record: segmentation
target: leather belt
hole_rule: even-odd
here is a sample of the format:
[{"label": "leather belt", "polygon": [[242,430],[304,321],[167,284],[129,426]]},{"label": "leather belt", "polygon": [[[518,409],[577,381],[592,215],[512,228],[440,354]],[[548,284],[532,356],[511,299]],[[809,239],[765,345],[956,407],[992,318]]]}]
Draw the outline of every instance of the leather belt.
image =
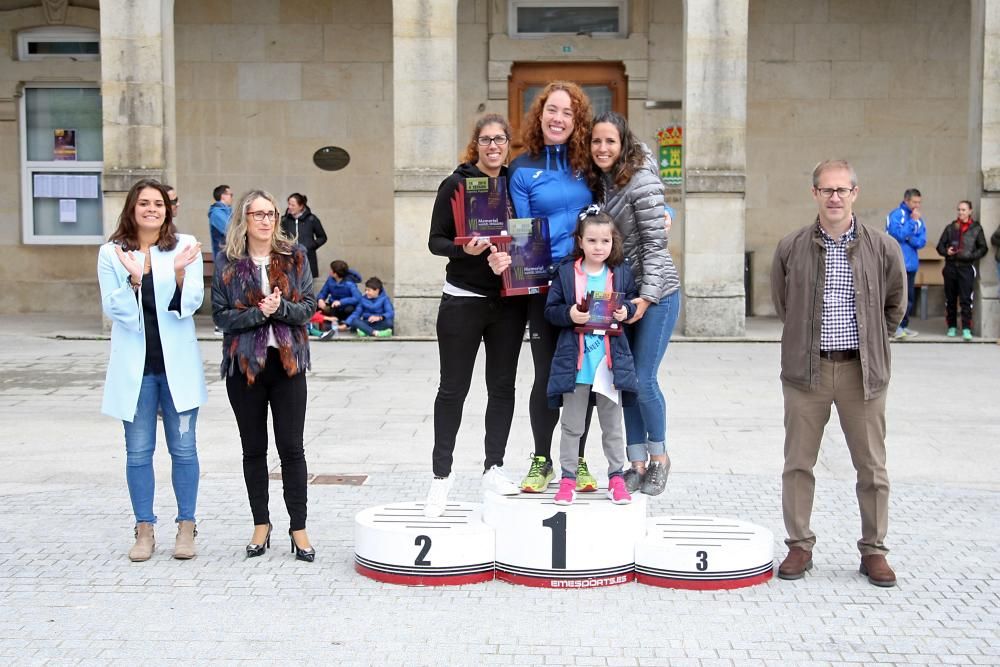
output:
[{"label": "leather belt", "polygon": [[854,360],[859,358],[859,352],[856,348],[849,350],[820,351],[821,358],[837,362],[840,362]]}]

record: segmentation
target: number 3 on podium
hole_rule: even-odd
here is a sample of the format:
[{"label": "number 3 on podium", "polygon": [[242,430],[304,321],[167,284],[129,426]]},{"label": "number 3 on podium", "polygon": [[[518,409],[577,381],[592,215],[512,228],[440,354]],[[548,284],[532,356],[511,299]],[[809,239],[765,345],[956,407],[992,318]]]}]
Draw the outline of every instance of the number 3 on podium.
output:
[{"label": "number 3 on podium", "polygon": [[567,537],[567,513],[560,511],[541,522],[543,527],[552,529],[552,546],[551,567],[554,569],[566,569]]}]

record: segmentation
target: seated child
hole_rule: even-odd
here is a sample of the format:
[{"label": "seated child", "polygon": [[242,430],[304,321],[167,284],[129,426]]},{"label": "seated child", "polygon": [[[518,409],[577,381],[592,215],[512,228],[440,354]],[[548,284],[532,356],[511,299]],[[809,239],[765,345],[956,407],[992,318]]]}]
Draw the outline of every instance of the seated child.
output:
[{"label": "seated child", "polygon": [[345,323],[349,327],[355,330],[360,337],[369,336],[387,337],[392,335],[392,330],[394,315],[394,310],[388,296],[384,291],[382,281],[377,277],[372,276],[366,281],[364,294],[360,299],[355,309]]},{"label": "seated child", "polygon": [[349,268],[346,262],[342,260],[334,260],[330,265],[330,274],[317,296],[317,311],[322,313],[325,321],[329,323],[335,329],[340,325],[340,330],[346,330],[344,323],[354,310],[362,297],[356,283],[361,281],[361,276]]},{"label": "seated child", "polygon": [[610,216],[593,205],[580,214],[574,238],[574,249],[571,258],[561,264],[548,292],[544,313],[547,320],[560,329],[552,362],[547,391],[549,406],[555,408],[561,406],[560,462],[562,478],[553,502],[558,505],[570,505],[575,499],[580,437],[583,435],[590,397],[593,391],[601,427],[603,449],[608,462],[608,497],[614,504],[628,504],[632,500],[623,479],[625,456],[622,401],[634,402],[639,389],[633,360],[626,335],[600,335],[577,333],[573,328],[587,323],[590,315],[579,308],[589,292],[624,292],[624,303],[612,316],[620,323],[634,315],[636,307],[632,300],[637,294],[632,275],[624,260],[621,239]]}]

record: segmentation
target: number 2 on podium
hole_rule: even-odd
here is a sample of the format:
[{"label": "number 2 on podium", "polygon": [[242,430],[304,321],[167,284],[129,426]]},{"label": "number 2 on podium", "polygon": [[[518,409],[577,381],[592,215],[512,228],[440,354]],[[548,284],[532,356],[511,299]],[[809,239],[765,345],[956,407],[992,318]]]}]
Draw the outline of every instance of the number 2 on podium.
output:
[{"label": "number 2 on podium", "polygon": [[542,522],[542,526],[552,530],[552,546],[551,567],[554,569],[566,569],[566,561],[567,543],[566,539],[567,527],[567,516],[566,512],[558,512]]},{"label": "number 2 on podium", "polygon": [[430,566],[431,562],[425,559],[431,548],[432,542],[430,537],[426,535],[418,535],[415,540],[414,545],[422,547],[417,556],[414,562],[414,566]]}]

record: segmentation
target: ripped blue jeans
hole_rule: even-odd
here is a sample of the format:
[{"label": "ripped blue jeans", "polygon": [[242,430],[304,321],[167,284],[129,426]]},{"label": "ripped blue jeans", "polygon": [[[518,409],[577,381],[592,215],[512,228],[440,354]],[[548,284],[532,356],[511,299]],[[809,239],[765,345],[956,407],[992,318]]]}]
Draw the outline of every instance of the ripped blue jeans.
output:
[{"label": "ripped blue jeans", "polygon": [[195,437],[198,408],[179,413],[175,409],[165,374],[152,374],[143,376],[135,416],[132,422],[123,421],[126,441],[126,479],[136,522],[156,523],[153,507],[155,480],[153,456],[155,450],[157,414],[162,413],[165,437],[172,462],[171,478],[177,505],[177,521],[194,521],[200,472]]}]

